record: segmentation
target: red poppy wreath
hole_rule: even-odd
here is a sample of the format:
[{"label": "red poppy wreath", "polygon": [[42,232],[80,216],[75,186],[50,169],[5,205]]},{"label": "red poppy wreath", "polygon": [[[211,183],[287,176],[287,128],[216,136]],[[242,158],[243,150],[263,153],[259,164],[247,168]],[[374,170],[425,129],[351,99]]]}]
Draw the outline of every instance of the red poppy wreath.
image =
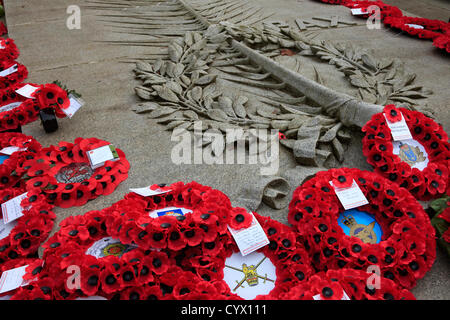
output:
[{"label": "red poppy wreath", "polygon": [[440,49],[442,49],[449,53],[450,53],[450,30],[448,30],[446,35],[441,35],[438,37],[434,39],[433,44],[436,47]]},{"label": "red poppy wreath", "polygon": [[[313,263],[318,270],[323,270],[349,268],[366,270],[369,266],[374,265],[378,267],[382,276],[392,280],[406,288],[414,287],[417,279],[421,279],[431,267],[435,259],[436,251],[435,232],[426,213],[421,206],[407,190],[374,173],[355,169],[342,168],[321,172],[295,190],[289,209],[288,219],[305,239],[305,246],[311,255]],[[346,188],[355,181],[370,204],[345,211],[329,181],[339,188]]]},{"label": "red poppy wreath", "polygon": [[[361,129],[365,134],[363,141],[363,152],[369,164],[373,166],[376,172],[410,191],[418,200],[427,200],[435,198],[444,193],[449,181],[450,147],[447,135],[441,125],[417,111],[412,111],[402,108],[397,108],[393,105],[387,105],[382,113],[377,114]],[[391,131],[386,122],[386,118],[393,123],[401,121],[403,117],[413,138],[408,140],[400,141],[392,141]]]},{"label": "red poppy wreath", "polygon": [[415,300],[414,295],[409,291],[400,287],[391,280],[382,277],[376,278],[375,274],[353,269],[343,269],[339,270],[330,270],[327,272],[320,272],[312,276],[307,282],[293,288],[280,296],[284,300]]},{"label": "red poppy wreath", "polygon": [[234,298],[250,300],[257,299],[277,300],[284,293],[304,282],[314,273],[310,263],[310,259],[302,243],[298,242],[296,235],[293,229],[269,218],[260,216],[254,212],[254,215],[267,235],[270,243],[266,246],[245,256],[241,254],[235,242],[229,233],[216,239],[215,241],[192,247],[182,251],[174,252],[175,258],[185,270],[192,270],[203,279],[223,288],[227,294],[232,294]]},{"label": "red poppy wreath", "polygon": [[145,249],[151,248],[180,250],[188,246],[194,246],[207,242],[213,242],[219,236],[227,233],[228,224],[238,229],[249,225],[251,216],[243,209],[232,209],[230,201],[226,195],[221,192],[210,187],[201,185],[195,182],[187,183],[178,182],[168,186],[153,186],[153,188],[164,188],[159,190],[162,194],[146,197],[134,193],[126,194],[124,199],[118,202],[109,208],[108,226],[110,226],[112,236],[128,244],[134,243]]},{"label": "red poppy wreath", "polygon": [[27,68],[23,65],[15,61],[5,60],[0,60],[0,90],[24,81],[28,77],[28,72]]},{"label": "red poppy wreath", "polygon": [[16,60],[19,56],[19,51],[13,39],[9,38],[5,39],[0,39],[0,61]]},{"label": "red poppy wreath", "polygon": [[96,138],[77,138],[74,143],[65,142],[61,142],[56,146],[51,146],[47,148],[43,148],[33,159],[25,161],[17,170],[26,172],[21,178],[25,181],[27,190],[35,188],[39,188],[45,195],[50,203],[63,208],[75,206],[81,206],[101,195],[108,195],[112,193],[120,183],[128,177],[129,164],[122,150],[116,149],[119,158],[115,161],[106,161],[101,167],[94,169],[91,168],[86,152],[104,146],[110,145],[110,143]]},{"label": "red poppy wreath", "polygon": [[70,105],[70,101],[66,90],[55,84],[38,85],[30,84],[31,85],[38,88],[32,95],[32,98],[26,98],[16,93],[16,90],[22,88],[25,84],[20,84],[0,91],[0,96],[2,100],[0,103],[0,131],[15,129],[19,126],[27,124],[38,119],[40,111],[46,109],[52,109],[58,118],[63,118],[67,115],[63,112],[63,109],[67,109]]},{"label": "red poppy wreath", "polygon": [[30,136],[19,133],[0,133],[0,190],[11,187],[19,188],[23,186],[20,179],[20,175],[17,169],[18,165],[24,162],[24,161],[32,159],[41,149],[40,143]]},{"label": "red poppy wreath", "polygon": [[[0,221],[0,263],[4,263],[10,260],[35,256],[39,247],[47,238],[53,227],[54,220],[56,217],[53,211],[53,206],[47,203],[45,197],[37,191],[29,191],[21,202],[22,214],[24,215],[15,220],[4,224],[4,212],[2,212],[2,218]],[[8,201],[25,193],[25,191],[20,189],[13,188],[0,191],[1,203]]]},{"label": "red poppy wreath", "polygon": [[450,24],[440,20],[432,20],[424,18],[414,17],[410,17],[402,16],[400,17],[386,17],[383,22],[392,28],[398,29],[403,31],[409,34],[409,35],[416,36],[423,39],[435,39],[441,35],[449,28]]},{"label": "red poppy wreath", "polygon": [[[60,225],[60,230],[46,242],[43,258],[46,264],[38,262],[28,267],[25,279],[37,278],[30,286],[19,289],[12,299],[17,300],[32,299],[41,299],[70,300],[82,297],[90,297],[95,296],[113,300],[117,299],[128,300],[163,299],[167,300],[181,298],[180,294],[176,294],[178,286],[182,286],[179,291],[184,292],[191,299],[206,295],[202,292],[207,291],[216,293],[215,297],[224,297],[218,290],[191,272],[183,270],[175,265],[175,260],[166,252],[159,250],[144,250],[134,245],[126,245],[111,237],[107,223],[108,214],[107,210],[89,212],[84,215],[66,218]],[[75,276],[78,271],[80,276]]]},{"label": "red poppy wreath", "polygon": [[432,218],[431,221],[432,225],[435,227],[437,235],[437,242],[447,254],[450,257],[450,187],[449,185],[445,196],[439,199],[434,200],[430,205],[429,209],[427,210]]}]

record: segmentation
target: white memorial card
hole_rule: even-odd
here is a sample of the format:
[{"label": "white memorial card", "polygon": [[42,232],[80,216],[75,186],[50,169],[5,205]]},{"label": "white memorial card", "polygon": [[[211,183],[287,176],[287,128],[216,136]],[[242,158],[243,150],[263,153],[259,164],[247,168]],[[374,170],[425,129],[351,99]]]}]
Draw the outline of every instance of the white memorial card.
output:
[{"label": "white memorial card", "polygon": [[83,100],[72,95],[69,95],[70,104],[68,108],[64,109],[60,109],[68,116],[66,117],[72,118],[75,113],[85,104]]},{"label": "white memorial card", "polygon": [[87,155],[91,165],[92,169],[95,169],[103,166],[106,161],[115,161],[119,159],[116,149],[113,145],[107,145],[87,152]]},{"label": "white memorial card", "polygon": [[6,147],[1,150],[0,149],[0,154],[9,155],[11,155],[16,152],[24,151],[28,150],[25,148],[21,148],[14,146],[8,146],[10,147]]},{"label": "white memorial card", "polygon": [[249,228],[243,229],[238,230],[232,229],[229,225],[228,228],[236,243],[242,255],[245,256],[269,244],[269,241],[266,234],[261,226],[257,220],[251,212],[253,220]]},{"label": "white memorial card", "polygon": [[34,98],[33,95],[33,93],[39,89],[39,87],[31,86],[33,85],[26,84],[26,85],[16,90],[16,93],[27,98]]},{"label": "white memorial card", "polygon": [[29,283],[28,281],[23,281],[23,277],[26,273],[25,269],[29,266],[27,265],[13,269],[8,270],[2,273],[2,275],[0,279],[0,294],[14,290]]},{"label": "white memorial card", "polygon": [[400,113],[402,115],[402,119],[400,121],[394,122],[390,122],[387,118],[385,114],[383,113],[384,116],[386,120],[386,122],[391,131],[392,137],[394,141],[400,141],[404,140],[413,139],[411,133],[403,115]]},{"label": "white memorial card", "polygon": [[16,64],[12,66],[7,69],[0,72],[0,77],[5,77],[12,74],[13,73],[17,72],[18,70],[18,65]]},{"label": "white memorial card", "polygon": [[21,205],[22,200],[23,200],[27,197],[27,193],[25,193],[12,199],[2,204],[1,203],[1,207],[3,218],[4,223],[7,224],[12,221],[13,221],[23,216],[23,209]]},{"label": "white memorial card", "polygon": [[147,187],[130,189],[130,191],[142,196],[145,197],[153,196],[167,193],[171,191],[172,190],[163,190],[159,188],[158,188],[154,190],[151,189],[151,186]]},{"label": "white memorial card", "polygon": [[330,184],[335,190],[335,192],[343,207],[347,210],[365,205],[369,203],[367,199],[356,182],[354,179],[351,186],[347,188],[341,188],[334,186],[330,180]]}]

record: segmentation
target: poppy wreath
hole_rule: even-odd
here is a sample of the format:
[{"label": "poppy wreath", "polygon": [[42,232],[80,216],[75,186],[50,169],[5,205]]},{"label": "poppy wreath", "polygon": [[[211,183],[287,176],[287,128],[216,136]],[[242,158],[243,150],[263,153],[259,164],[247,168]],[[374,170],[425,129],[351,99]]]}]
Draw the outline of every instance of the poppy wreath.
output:
[{"label": "poppy wreath", "polygon": [[13,39],[9,38],[5,39],[0,39],[0,61],[11,60],[16,60],[19,56],[19,51]]},{"label": "poppy wreath", "polygon": [[[311,265],[309,256],[302,243],[298,241],[296,233],[293,229],[268,217],[263,217],[254,212],[255,217],[258,221],[268,237],[270,243],[266,246],[256,251],[263,254],[273,265],[276,269],[276,278],[274,283],[274,287],[267,295],[259,295],[254,298],[257,300],[277,300],[284,293],[304,282],[314,273]],[[226,267],[226,259],[235,253],[239,253],[239,250],[230,233],[219,237],[215,241],[209,242],[174,253],[176,259],[183,269],[187,270],[191,270],[202,279],[222,288],[230,297],[244,299],[234,292],[224,280],[224,271]],[[245,280],[250,278],[245,274]],[[255,286],[254,282],[248,286]]]},{"label": "poppy wreath", "polygon": [[379,278],[378,287],[370,277],[374,277],[374,273],[368,273],[361,270],[345,269],[339,270],[330,270],[326,272],[320,272],[311,276],[307,282],[293,288],[286,293],[281,294],[283,300],[354,300],[415,300],[414,295],[409,291],[400,287],[394,282],[386,278]]},{"label": "poppy wreath", "polygon": [[[4,236],[0,241],[0,263],[4,263],[10,260],[29,257],[35,257],[39,247],[47,238],[53,227],[54,221],[56,217],[53,211],[53,206],[47,203],[45,197],[38,191],[34,190],[28,192],[26,198],[21,203],[23,216],[10,223],[14,225],[9,234]],[[0,191],[1,204],[24,193],[24,190],[12,188]]]},{"label": "poppy wreath", "polygon": [[434,39],[433,44],[434,46],[440,49],[442,49],[449,53],[450,53],[450,31],[448,31],[447,34],[438,36]]},{"label": "poppy wreath", "polygon": [[[450,28],[450,24],[440,20],[433,20],[424,18],[414,17],[410,17],[402,16],[400,17],[386,17],[383,22],[390,27],[401,30],[409,34],[409,35],[416,36],[422,39],[431,39],[433,40],[441,35]],[[410,24],[422,26],[424,29],[416,28],[409,26]]]},{"label": "poppy wreath", "polygon": [[[43,257],[45,264],[38,262],[28,267],[25,279],[37,279],[30,286],[19,289],[12,299],[17,300],[33,300],[37,299],[54,300],[71,300],[81,297],[98,296],[113,300],[117,299],[128,300],[160,299],[168,300],[181,298],[176,294],[178,286],[183,285],[180,291],[185,292],[192,299],[202,295],[206,297],[203,291],[215,292],[212,298],[222,296],[217,288],[213,288],[210,284],[196,276],[192,272],[186,271],[175,265],[175,260],[164,251],[156,250],[144,250],[136,246],[127,246],[116,240],[112,240],[107,224],[108,210],[91,211],[83,215],[69,217],[61,222],[59,231],[46,242]],[[72,277],[75,269],[80,271],[80,277]],[[186,292],[188,285],[190,292]]]},{"label": "poppy wreath", "polygon": [[32,137],[19,133],[0,133],[0,151],[7,147],[18,147],[20,151],[16,151],[0,165],[0,190],[11,187],[15,187],[17,188],[23,186],[20,179],[20,176],[16,170],[19,163],[23,163],[24,161],[32,159],[41,149],[41,144]]},{"label": "poppy wreath", "polygon": [[17,70],[14,72],[6,76],[0,76],[0,89],[3,89],[16,84],[22,82],[26,79],[28,75],[28,71],[26,67],[23,65],[14,61],[6,60],[0,60],[0,71],[3,71],[8,69],[14,66],[15,65],[17,65]]},{"label": "poppy wreath", "polygon": [[[430,223],[430,219],[416,199],[405,189],[374,173],[357,169],[342,168],[320,172],[313,178],[296,189],[289,207],[288,220],[305,240],[304,245],[309,252],[315,267],[319,270],[350,268],[355,269],[366,269],[371,265],[378,265],[382,276],[392,280],[406,288],[412,288],[418,279],[422,278],[431,267],[436,257],[435,231]],[[353,231],[349,237],[337,221],[345,211],[329,181],[339,188],[349,187],[355,181],[370,204],[357,208],[375,219],[382,231],[382,236],[371,235],[375,224],[361,225],[352,215],[343,222]],[[371,237],[364,237],[368,232]]]},{"label": "poppy wreath", "polygon": [[[381,20],[387,17],[402,17],[402,13],[400,9],[395,6],[388,5],[380,1],[364,1],[342,0],[319,0],[322,2],[332,4],[337,4],[345,6],[352,9],[363,8],[361,9],[366,9],[371,6],[378,6],[380,9]],[[358,15],[358,17],[366,18],[369,17],[369,14],[365,15]]]},{"label": "poppy wreath", "polygon": [[[4,272],[13,269],[29,265],[36,264],[36,261],[40,261],[39,259],[29,258],[19,258],[17,259],[9,260],[4,263],[0,265],[0,278]],[[16,294],[20,289],[20,288],[14,290],[0,294],[0,296],[2,299],[7,299]]]},{"label": "poppy wreath", "polygon": [[[393,105],[387,105],[382,113],[375,114],[362,130],[365,134],[363,141],[363,153],[376,172],[410,191],[418,200],[427,200],[438,197],[444,193],[449,182],[450,146],[447,135],[442,126],[418,111],[412,111],[402,108],[397,108]],[[393,145],[391,132],[387,124],[384,114],[390,122],[396,122],[401,120],[403,116],[414,140],[421,144],[428,155],[428,165],[422,171],[408,164],[409,158],[402,157],[393,153]],[[412,149],[407,143],[404,148],[410,148],[408,154],[413,151],[417,161],[419,155],[423,155],[417,146]]]},{"label": "poppy wreath", "polygon": [[[251,216],[243,209],[232,209],[230,201],[226,195],[221,192],[210,187],[201,185],[195,182],[186,183],[178,182],[169,186],[161,185],[161,187],[171,191],[159,195],[144,197],[134,193],[127,194],[124,199],[116,203],[108,209],[109,213],[108,226],[110,226],[112,236],[127,244],[136,244],[140,247],[146,249],[152,248],[178,250],[184,249],[188,246],[196,246],[202,243],[214,241],[218,236],[226,234],[228,225],[238,229],[248,226],[251,222]],[[151,217],[151,213],[174,207],[179,209],[170,209],[168,213],[162,216]],[[188,210],[185,214],[176,213],[182,208]]]},{"label": "poppy wreath", "polygon": [[[33,98],[26,99],[18,94],[14,91],[24,86],[22,84],[18,84],[6,89],[0,90],[0,97],[2,98],[2,102],[0,102],[0,131],[10,130],[37,120],[39,117],[39,112],[44,109],[51,108],[53,109],[57,117],[62,118],[66,117],[66,114],[61,110],[67,108],[71,105],[66,91],[56,84],[39,85],[31,84],[32,85],[39,88],[33,93]],[[4,108],[13,103],[21,103],[17,106]],[[5,111],[1,111],[3,107]]]},{"label": "poppy wreath", "polygon": [[79,138],[75,139],[74,143],[65,142],[61,142],[56,146],[51,146],[47,148],[43,148],[33,159],[25,161],[19,166],[18,171],[24,171],[22,178],[25,182],[27,190],[35,188],[39,188],[45,195],[48,202],[57,206],[64,208],[68,208],[74,206],[81,206],[101,195],[109,195],[116,189],[118,185],[128,177],[128,171],[130,166],[123,151],[117,148],[116,151],[120,158],[116,161],[106,161],[103,166],[94,170],[90,167],[88,158],[86,154],[88,151],[111,144],[109,142],[95,138]]}]

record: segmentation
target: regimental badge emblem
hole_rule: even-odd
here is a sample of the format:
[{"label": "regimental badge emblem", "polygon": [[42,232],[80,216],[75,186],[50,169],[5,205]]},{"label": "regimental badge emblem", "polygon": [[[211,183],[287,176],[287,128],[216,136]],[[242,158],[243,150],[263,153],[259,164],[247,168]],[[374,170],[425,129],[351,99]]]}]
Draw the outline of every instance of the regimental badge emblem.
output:
[{"label": "regimental badge emblem", "polygon": [[259,283],[259,279],[262,279],[264,284],[266,281],[275,282],[275,281],[267,277],[267,274],[264,275],[266,276],[262,276],[257,273],[257,268],[263,263],[266,258],[265,256],[260,262],[255,265],[252,265],[248,266],[244,263],[241,268],[237,268],[233,266],[225,265],[225,267],[244,273],[244,277],[240,281],[236,280],[237,286],[232,290],[235,291],[240,288],[244,288],[244,283],[246,282],[249,287],[254,287],[258,285]]},{"label": "regimental badge emblem", "polygon": [[111,237],[107,237],[102,239],[101,239],[92,244],[90,248],[89,247],[85,254],[91,255],[97,258],[101,258],[109,256],[115,256],[120,258],[122,255],[136,248],[136,245],[127,245],[123,244],[118,240]]},{"label": "regimental badge emblem", "polygon": [[94,172],[88,163],[72,163],[67,166],[61,168],[54,178],[60,183],[80,183],[88,179],[92,176]]},{"label": "regimental badge emblem", "polygon": [[174,210],[160,211],[158,212],[158,216],[173,216],[177,217],[178,216],[182,216],[184,215],[182,210],[180,209],[172,209]]},{"label": "regimental badge emblem", "polygon": [[360,238],[364,243],[371,244],[376,244],[378,239],[376,234],[374,230],[375,224],[376,222],[374,221],[367,225],[362,224],[358,223],[352,215],[343,215],[342,223],[350,229],[350,236]]},{"label": "regimental badge emblem", "polygon": [[413,166],[417,163],[423,162],[427,159],[426,158],[423,153],[418,146],[412,146],[406,143],[404,143],[400,142],[399,149],[399,156],[402,160],[403,161],[407,163],[411,166]]}]

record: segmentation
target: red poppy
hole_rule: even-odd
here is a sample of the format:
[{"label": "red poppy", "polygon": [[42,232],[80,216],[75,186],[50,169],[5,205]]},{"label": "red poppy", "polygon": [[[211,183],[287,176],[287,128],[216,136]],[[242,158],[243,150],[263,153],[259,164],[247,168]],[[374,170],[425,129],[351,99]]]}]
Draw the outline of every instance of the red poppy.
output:
[{"label": "red poppy", "polygon": [[252,223],[253,219],[252,215],[245,209],[243,208],[234,208],[231,212],[231,214],[229,224],[230,227],[236,230],[243,229],[250,227]]}]

